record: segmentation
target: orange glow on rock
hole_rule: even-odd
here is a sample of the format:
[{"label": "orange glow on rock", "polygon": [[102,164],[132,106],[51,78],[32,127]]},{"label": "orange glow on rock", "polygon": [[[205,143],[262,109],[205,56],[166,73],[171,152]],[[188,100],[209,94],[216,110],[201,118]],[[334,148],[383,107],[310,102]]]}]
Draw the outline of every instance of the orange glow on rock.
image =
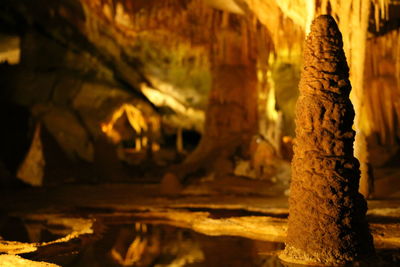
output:
[{"label": "orange glow on rock", "polygon": [[119,143],[122,139],[120,133],[116,130],[115,130],[114,126],[118,119],[119,119],[125,114],[128,119],[128,122],[137,133],[141,133],[148,130],[148,126],[146,120],[143,115],[141,111],[137,108],[130,104],[124,104],[114,112],[111,117],[108,121],[101,124],[101,128],[102,132],[106,134],[114,143]]}]

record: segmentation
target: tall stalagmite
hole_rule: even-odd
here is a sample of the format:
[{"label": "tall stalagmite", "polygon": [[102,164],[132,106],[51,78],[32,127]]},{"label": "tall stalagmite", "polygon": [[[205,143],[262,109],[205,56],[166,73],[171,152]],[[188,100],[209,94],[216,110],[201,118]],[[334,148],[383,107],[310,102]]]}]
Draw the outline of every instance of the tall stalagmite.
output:
[{"label": "tall stalagmite", "polygon": [[329,265],[336,265],[353,261],[374,253],[373,242],[365,216],[367,209],[367,205],[362,195],[358,193],[360,173],[358,160],[353,156],[353,145],[355,133],[352,129],[354,117],[354,110],[349,98],[351,87],[349,80],[349,69],[344,55],[342,37],[337,25],[331,16],[323,15],[314,20],[310,33],[306,40],[304,52],[304,67],[299,85],[300,95],[296,108],[296,139],[292,164],[292,179],[291,188],[288,233],[285,251],[282,256],[283,260],[297,262],[312,262]]}]

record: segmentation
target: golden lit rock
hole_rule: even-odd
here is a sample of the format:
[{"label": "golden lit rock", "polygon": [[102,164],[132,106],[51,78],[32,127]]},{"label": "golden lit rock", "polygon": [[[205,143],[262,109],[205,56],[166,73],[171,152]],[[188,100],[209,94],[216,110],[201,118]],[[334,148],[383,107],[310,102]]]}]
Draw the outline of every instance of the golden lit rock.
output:
[{"label": "golden lit rock", "polygon": [[43,152],[43,147],[41,139],[41,125],[37,124],[34,132],[30,148],[24,160],[18,170],[17,175],[18,178],[27,183],[34,186],[42,186],[45,172],[45,160]]}]

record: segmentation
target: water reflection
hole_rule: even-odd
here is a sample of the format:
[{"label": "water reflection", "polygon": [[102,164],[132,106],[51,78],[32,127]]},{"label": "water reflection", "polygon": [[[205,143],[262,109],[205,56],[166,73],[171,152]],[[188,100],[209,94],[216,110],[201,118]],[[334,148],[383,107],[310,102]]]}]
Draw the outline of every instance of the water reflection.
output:
[{"label": "water reflection", "polygon": [[75,260],[64,266],[133,266],[142,267],[146,266],[163,267],[169,266],[173,267],[188,266],[192,267],[203,266],[211,267],[216,266],[238,266],[242,267],[249,266],[269,266],[273,267],[278,266],[282,266],[276,256],[267,254],[270,252],[283,249],[283,244],[257,241],[238,237],[231,237],[223,236],[213,237],[200,234],[187,229],[183,229],[170,226],[136,223],[133,225],[109,225],[107,230],[101,239],[78,254],[80,254]]},{"label": "water reflection", "polygon": [[28,243],[32,243],[47,242],[55,240],[69,234],[71,230],[61,226],[53,225],[46,225],[41,222],[27,222],[18,217],[0,217],[0,239],[11,241],[15,241]]},{"label": "water reflection", "polygon": [[134,227],[132,226],[124,226],[120,227],[115,243],[111,250],[110,254],[115,263],[125,266],[183,266],[204,260],[204,255],[200,247],[199,243],[192,239],[185,231],[163,227],[153,227],[155,226],[139,223],[135,223]]},{"label": "water reflection", "polygon": [[[64,267],[113,267],[128,266],[143,267],[147,266],[156,267],[178,267],[182,266],[195,267],[205,266],[210,267],[254,267],[299,266],[291,264],[282,264],[276,256],[277,252],[283,250],[283,243],[265,242],[238,237],[222,236],[209,236],[197,233],[189,229],[180,228],[156,223],[154,220],[150,223],[142,223],[138,222],[126,224],[113,223],[105,225],[101,223],[95,227],[95,233],[87,235],[61,243],[41,247],[36,251],[19,255],[25,258],[37,261],[44,261],[54,263]],[[0,239],[24,242],[44,242],[54,240],[70,233],[71,229],[65,226],[53,224],[48,224],[38,221],[27,221],[14,217],[0,217]],[[366,266],[370,267],[383,266],[400,266],[400,250],[379,248],[377,252],[377,257],[373,261],[353,264],[355,266]]]}]

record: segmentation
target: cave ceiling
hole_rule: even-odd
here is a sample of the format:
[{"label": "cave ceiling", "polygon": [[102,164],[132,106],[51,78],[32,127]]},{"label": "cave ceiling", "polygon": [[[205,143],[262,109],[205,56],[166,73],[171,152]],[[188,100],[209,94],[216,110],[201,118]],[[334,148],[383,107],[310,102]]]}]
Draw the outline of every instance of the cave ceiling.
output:
[{"label": "cave ceiling", "polygon": [[[207,102],[207,96],[211,86],[213,62],[216,54],[221,52],[223,56],[233,56],[224,54],[224,45],[216,44],[219,35],[228,35],[235,31],[240,33],[240,23],[226,23],[227,20],[236,21],[246,20],[263,25],[268,36],[269,47],[265,49],[258,49],[255,56],[258,61],[267,65],[270,53],[278,55],[283,51],[300,50],[307,28],[313,17],[319,13],[330,11],[339,21],[345,21],[340,12],[351,10],[344,15],[349,16],[359,9],[358,1],[343,1],[339,0],[311,1],[302,0],[286,1],[246,0],[168,0],[164,1],[148,0],[68,0],[54,1],[4,0],[0,11],[1,31],[21,35],[21,64],[37,71],[45,69],[63,69],[65,75],[78,73],[85,82],[108,84],[111,89],[121,89],[129,92],[137,98],[141,99],[164,116],[164,121],[172,126],[201,131]],[[389,3],[397,1],[372,1],[373,9],[371,17],[380,27],[370,27],[370,34],[380,34],[391,27],[385,24],[389,16],[395,17],[398,10],[391,7]],[[25,104],[35,102],[28,99]]]}]

